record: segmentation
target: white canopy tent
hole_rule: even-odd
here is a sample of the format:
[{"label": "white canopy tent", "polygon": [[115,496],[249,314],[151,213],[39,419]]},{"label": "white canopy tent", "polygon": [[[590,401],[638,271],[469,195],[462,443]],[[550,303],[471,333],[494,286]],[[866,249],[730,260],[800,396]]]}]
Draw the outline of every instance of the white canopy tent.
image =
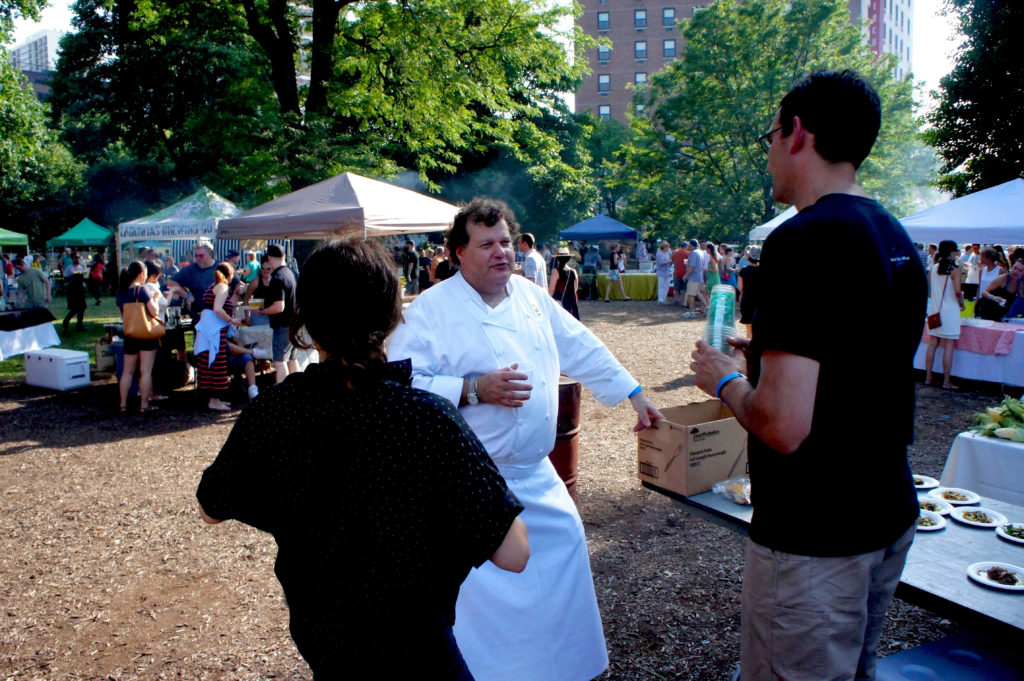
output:
[{"label": "white canopy tent", "polygon": [[233,218],[220,221],[218,232],[219,238],[272,238],[317,239],[331,238],[360,231],[366,236],[440,231],[447,229],[458,211],[457,207],[414,191],[351,173],[345,173],[270,201]]},{"label": "white canopy tent", "polygon": [[912,239],[917,242],[937,244],[940,240],[950,240],[961,243],[1002,244],[1018,244],[1024,242],[1024,179],[1018,178],[1002,184],[945,202],[903,218],[901,222]]},{"label": "white canopy tent", "polygon": [[748,235],[748,240],[750,244],[757,245],[761,244],[773,230],[787,220],[797,214],[796,206],[790,206],[788,209],[771,220],[751,230]]}]

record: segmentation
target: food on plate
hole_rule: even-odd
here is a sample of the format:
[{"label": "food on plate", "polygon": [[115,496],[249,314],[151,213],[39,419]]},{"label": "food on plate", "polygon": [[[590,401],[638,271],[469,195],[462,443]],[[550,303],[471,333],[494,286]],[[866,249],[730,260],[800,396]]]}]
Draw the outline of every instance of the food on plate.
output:
[{"label": "food on plate", "polygon": [[933,527],[938,525],[936,520],[929,516],[921,515],[918,519],[917,523],[918,527]]},{"label": "food on plate", "polygon": [[938,513],[942,513],[943,507],[937,503],[933,501],[925,500],[920,500],[919,505],[921,509]]},{"label": "food on plate", "polygon": [[953,501],[968,501],[969,497],[959,492],[952,490],[946,490],[941,493],[942,497],[948,500]]},{"label": "food on plate", "polygon": [[1014,572],[998,566],[994,566],[985,571],[985,575],[991,580],[1007,586],[1015,586],[1019,584],[1024,584],[1024,577]]},{"label": "food on plate", "polygon": [[1024,540],[1024,524],[1017,524],[1009,523],[1002,526],[1004,532],[1008,535],[1015,538]]},{"label": "food on plate", "polygon": [[993,522],[992,518],[987,514],[981,511],[966,511],[961,516],[963,519],[975,522],[989,524]]}]

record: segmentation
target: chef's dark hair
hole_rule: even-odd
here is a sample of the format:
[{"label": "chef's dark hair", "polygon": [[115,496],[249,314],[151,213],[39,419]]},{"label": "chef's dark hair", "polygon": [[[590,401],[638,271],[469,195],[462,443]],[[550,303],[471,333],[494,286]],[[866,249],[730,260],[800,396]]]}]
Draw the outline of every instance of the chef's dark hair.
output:
[{"label": "chef's dark hair", "polygon": [[[369,369],[372,365],[387,362],[383,343],[401,320],[401,291],[391,255],[377,240],[365,240],[335,240],[324,244],[313,253],[302,267],[296,289],[297,309],[290,326],[290,337],[294,347],[311,349],[314,342],[334,360],[355,368]],[[339,301],[338,291],[345,293],[345,301]],[[304,327],[308,335],[301,333]]]},{"label": "chef's dark hair", "polygon": [[455,217],[452,225],[445,236],[446,245],[449,251],[449,258],[456,266],[460,265],[456,249],[467,244],[469,239],[467,225],[471,223],[481,223],[491,228],[499,221],[503,219],[508,226],[514,244],[519,231],[519,225],[516,221],[514,213],[504,201],[487,197],[476,197],[459,211]]}]

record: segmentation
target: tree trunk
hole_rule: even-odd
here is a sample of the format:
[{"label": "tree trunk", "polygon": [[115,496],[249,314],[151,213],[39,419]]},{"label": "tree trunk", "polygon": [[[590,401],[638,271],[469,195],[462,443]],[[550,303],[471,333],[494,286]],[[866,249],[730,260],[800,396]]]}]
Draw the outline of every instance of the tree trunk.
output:
[{"label": "tree trunk", "polygon": [[289,18],[288,0],[269,0],[266,17],[262,17],[256,7],[254,0],[243,0],[242,2],[250,34],[264,50],[270,63],[272,82],[282,113],[301,117],[295,66],[295,54],[296,48]]},{"label": "tree trunk", "polygon": [[322,114],[328,113],[327,86],[333,76],[334,54],[334,44],[340,12],[347,4],[352,4],[353,0],[313,0],[310,84],[305,108],[307,113]]}]

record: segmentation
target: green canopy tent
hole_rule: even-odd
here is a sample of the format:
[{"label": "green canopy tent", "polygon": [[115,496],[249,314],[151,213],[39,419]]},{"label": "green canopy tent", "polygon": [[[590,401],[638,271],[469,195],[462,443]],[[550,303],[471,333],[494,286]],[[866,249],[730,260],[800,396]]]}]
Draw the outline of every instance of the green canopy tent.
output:
[{"label": "green canopy tent", "polygon": [[48,249],[72,246],[82,246],[105,247],[109,245],[114,236],[113,232],[85,218],[75,226],[63,234],[47,241],[46,245]]},{"label": "green canopy tent", "polygon": [[28,236],[24,234],[18,233],[1,228],[0,229],[0,246],[24,246],[27,250],[28,244]]}]

